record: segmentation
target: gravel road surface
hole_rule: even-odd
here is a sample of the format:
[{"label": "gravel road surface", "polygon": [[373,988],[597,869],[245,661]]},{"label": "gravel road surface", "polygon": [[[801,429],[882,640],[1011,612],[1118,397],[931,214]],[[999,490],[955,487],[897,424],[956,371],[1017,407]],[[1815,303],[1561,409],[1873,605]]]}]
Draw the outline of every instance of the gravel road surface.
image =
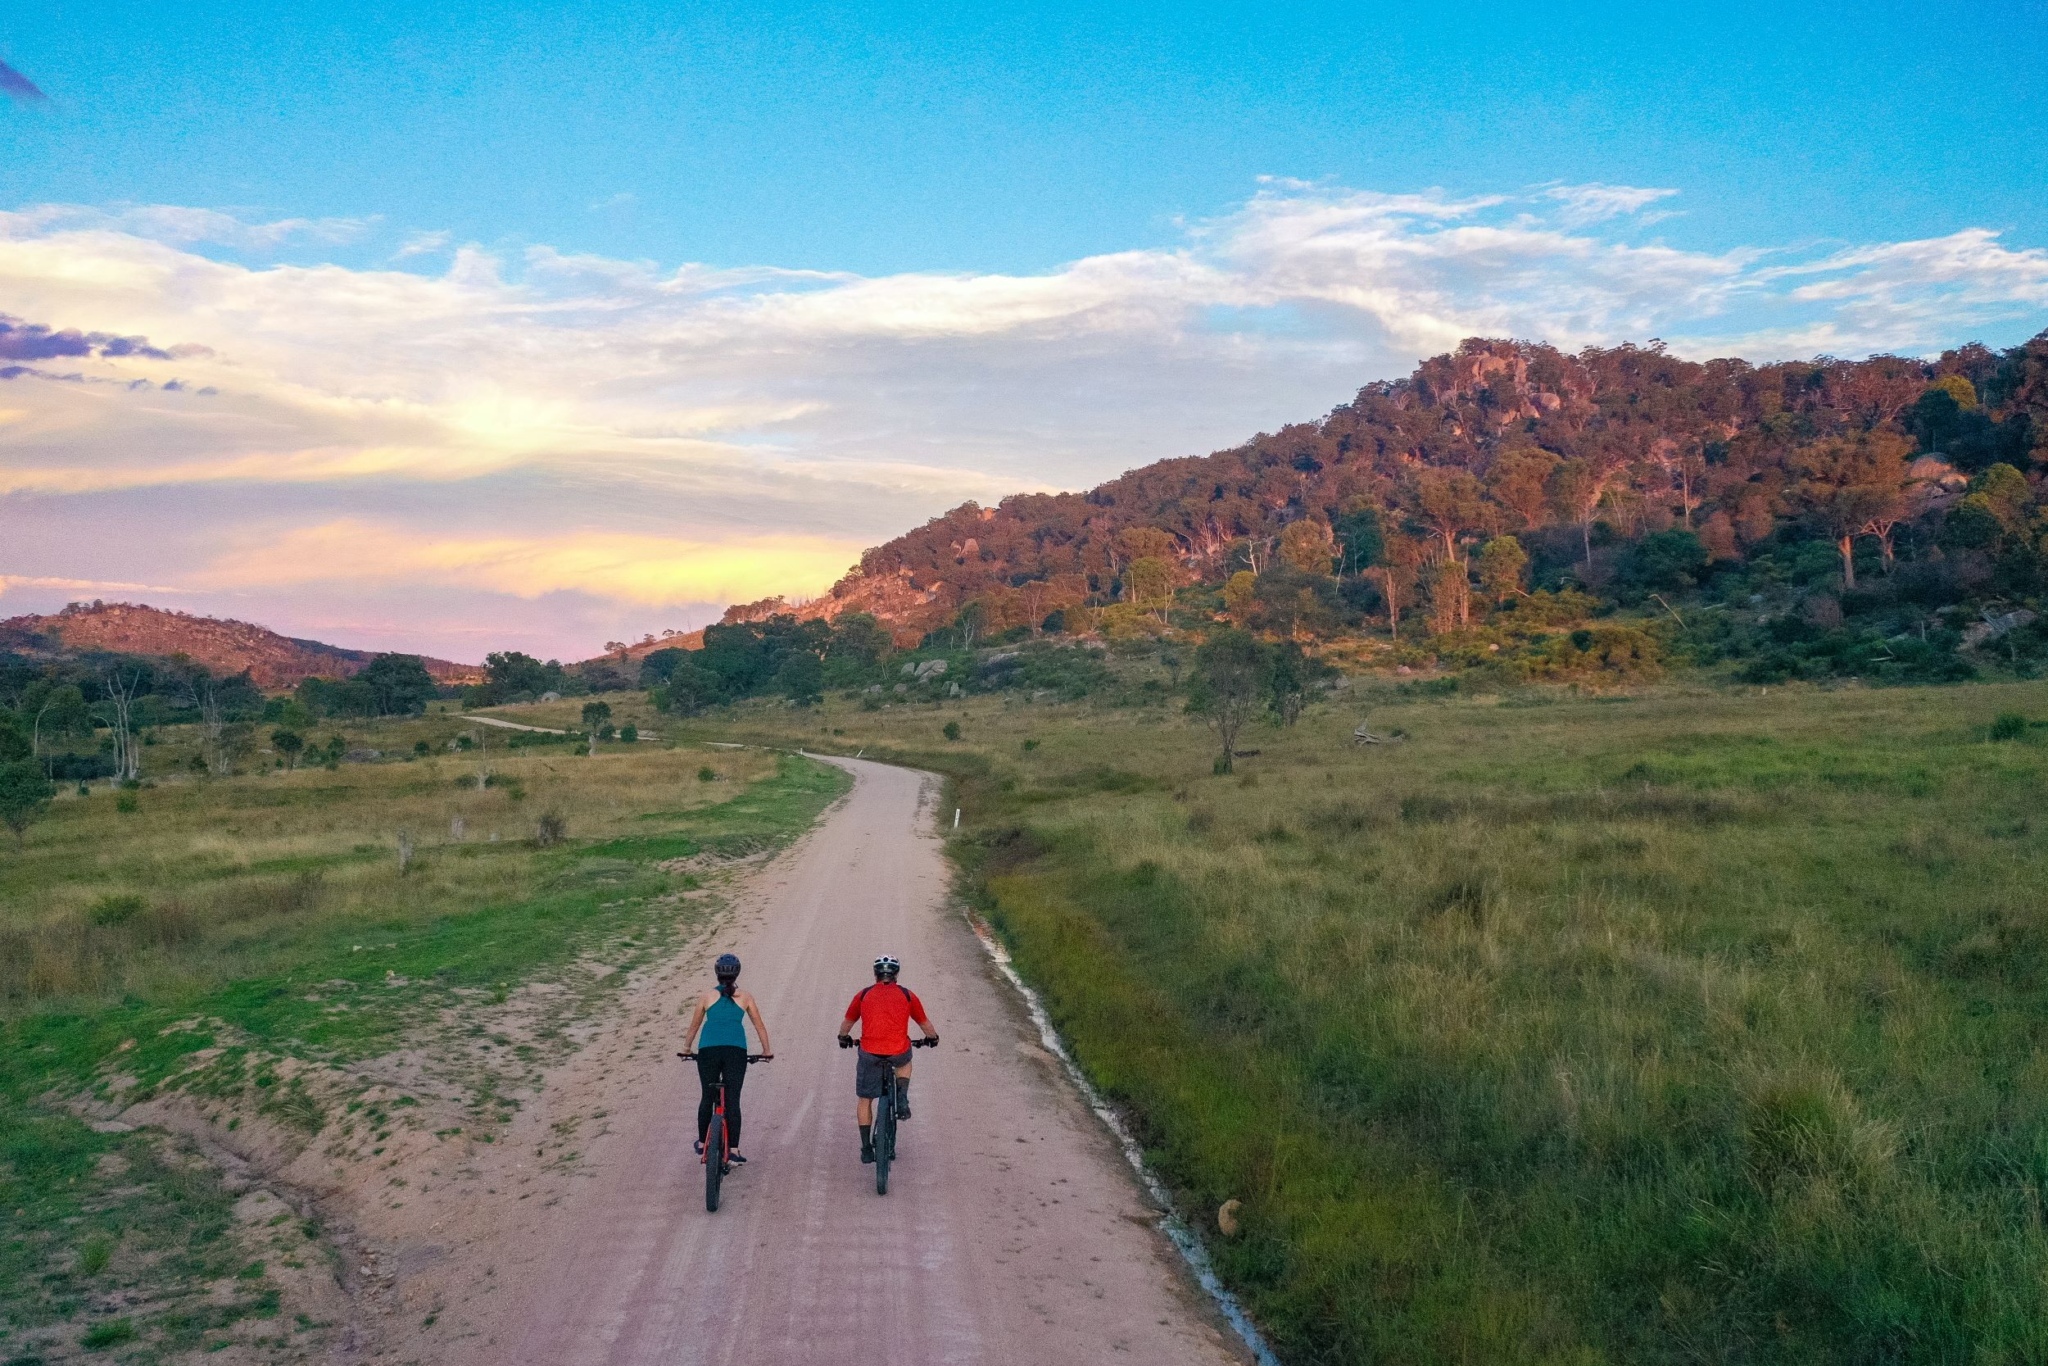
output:
[{"label": "gravel road surface", "polygon": [[[739,953],[777,1045],[777,1060],[751,1069],[744,1093],[746,1166],[727,1179],[722,1210],[704,1211],[701,1168],[690,1151],[696,1094],[694,1067],[673,1058],[684,1021],[674,1014],[699,984],[680,980],[662,1014],[675,1038],[642,1043],[636,1064],[605,1072],[605,1127],[586,1173],[528,1221],[487,1271],[491,1312],[461,1314],[475,1327],[462,1341],[440,1343],[439,1359],[546,1366],[736,1363],[782,1366],[870,1359],[912,1363],[1221,1363],[1242,1360],[1174,1259],[1120,1156],[1041,1050],[1018,1005],[947,902],[947,872],[933,828],[934,779],[866,761],[838,760],[857,777],[855,789],[806,839],[757,875],[731,931],[697,947],[704,964],[727,948]],[[913,1121],[905,1123],[890,1195],[879,1198],[857,1152],[851,1060],[832,1040],[844,1007],[881,951],[898,953],[944,1040],[917,1055]]]}]

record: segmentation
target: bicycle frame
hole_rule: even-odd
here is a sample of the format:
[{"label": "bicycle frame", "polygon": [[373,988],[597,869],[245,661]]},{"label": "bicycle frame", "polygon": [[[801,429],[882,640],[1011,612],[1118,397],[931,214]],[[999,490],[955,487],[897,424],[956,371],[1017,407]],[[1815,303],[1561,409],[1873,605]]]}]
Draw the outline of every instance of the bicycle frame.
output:
[{"label": "bicycle frame", "polygon": [[[875,1100],[874,1119],[871,1133],[875,1156],[877,1195],[887,1196],[890,1170],[895,1154],[898,1121],[899,1089],[903,1080],[892,1068],[883,1095]],[[934,1041],[927,1039],[912,1040],[912,1049],[930,1046]]]},{"label": "bicycle frame", "polygon": [[[721,1080],[717,1086],[712,1117],[704,1135],[700,1164],[705,1170],[707,1212],[716,1212],[719,1207],[722,1178],[731,1172],[726,1116],[726,1084]],[[747,1054],[748,1063],[771,1061],[772,1055]],[[687,1061],[695,1061],[699,1055],[693,1052],[678,1052],[677,1056]]]}]

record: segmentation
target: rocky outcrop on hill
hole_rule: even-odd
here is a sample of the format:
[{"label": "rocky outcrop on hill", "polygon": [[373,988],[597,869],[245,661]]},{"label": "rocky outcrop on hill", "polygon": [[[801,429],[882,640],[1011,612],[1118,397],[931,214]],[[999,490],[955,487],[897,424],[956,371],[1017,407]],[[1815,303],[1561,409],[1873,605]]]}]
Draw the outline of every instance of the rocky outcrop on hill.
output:
[{"label": "rocky outcrop on hill", "polygon": [[[235,620],[191,615],[134,603],[74,604],[52,615],[26,615],[0,621],[0,647],[34,656],[106,652],[165,658],[181,654],[219,674],[247,672],[260,688],[290,688],[308,677],[340,678],[353,675],[376,657],[376,653],[283,636],[260,626]],[[427,657],[423,662],[429,673],[442,684],[482,682],[482,668]]]}]

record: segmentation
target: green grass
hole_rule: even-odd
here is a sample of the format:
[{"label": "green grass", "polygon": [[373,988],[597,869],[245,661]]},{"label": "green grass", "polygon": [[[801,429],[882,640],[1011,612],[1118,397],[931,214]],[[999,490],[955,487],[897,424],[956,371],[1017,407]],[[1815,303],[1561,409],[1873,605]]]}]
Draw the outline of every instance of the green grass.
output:
[{"label": "green grass", "polygon": [[[588,757],[491,755],[499,786],[478,788],[471,759],[163,784],[141,792],[136,814],[119,813],[103,795],[62,800],[22,853],[0,863],[0,1360],[79,1332],[78,1344],[176,1350],[247,1315],[275,1313],[278,1297],[232,1235],[231,1198],[191,1149],[152,1132],[96,1133],[72,1112],[76,1101],[122,1106],[177,1091],[223,1122],[262,1117],[283,1132],[363,1145],[419,1113],[409,1095],[372,1100],[350,1068],[404,1046],[476,1047],[459,1131],[487,1141],[516,1106],[503,1092],[568,1044],[560,1025],[600,1005],[635,968],[662,957],[705,913],[677,896],[699,878],[653,867],[657,859],[766,851],[802,832],[848,784],[839,770],[794,758],[724,752],[710,756],[724,782],[699,783],[704,753],[649,745]],[[489,1012],[525,983],[562,984],[531,1041],[490,1048]],[[525,833],[545,809],[566,817],[569,841],[541,849]],[[207,1301],[205,1285],[254,1266],[230,1302]],[[402,873],[394,852],[397,829],[415,831],[416,855]],[[564,970],[581,960],[619,969],[601,976]]]},{"label": "green grass", "polygon": [[[2048,849],[2038,684],[1919,691],[1644,692],[1625,702],[1535,692],[1464,701],[1374,700],[1373,730],[1410,735],[1400,746],[1352,746],[1362,698],[1240,742],[1263,752],[1229,779],[1210,776],[1212,738],[1162,708],[1106,712],[997,703],[812,714],[805,741],[899,757],[953,774],[967,889],[1003,934],[1091,1076],[1131,1115],[1158,1168],[1198,1220],[1228,1198],[1244,1202],[1237,1237],[1210,1236],[1218,1266],[1290,1362],[2034,1362],[2048,1360],[2048,916],[2040,894]],[[794,733],[796,718],[761,711],[733,728]]]}]

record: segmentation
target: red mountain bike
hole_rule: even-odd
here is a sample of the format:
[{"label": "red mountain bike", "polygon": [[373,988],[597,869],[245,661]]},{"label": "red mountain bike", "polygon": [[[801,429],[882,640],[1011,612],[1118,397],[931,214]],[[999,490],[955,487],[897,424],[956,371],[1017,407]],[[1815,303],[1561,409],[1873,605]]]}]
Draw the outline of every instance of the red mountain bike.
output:
[{"label": "red mountain bike", "polygon": [[[732,1170],[729,1158],[730,1147],[725,1115],[725,1087],[722,1079],[718,1085],[712,1118],[704,1136],[703,1151],[699,1161],[705,1166],[705,1199],[707,1212],[716,1212],[719,1207],[722,1178]],[[748,1063],[772,1060],[772,1055],[748,1054]],[[698,1055],[692,1052],[678,1052],[677,1057],[693,1062]]]}]

